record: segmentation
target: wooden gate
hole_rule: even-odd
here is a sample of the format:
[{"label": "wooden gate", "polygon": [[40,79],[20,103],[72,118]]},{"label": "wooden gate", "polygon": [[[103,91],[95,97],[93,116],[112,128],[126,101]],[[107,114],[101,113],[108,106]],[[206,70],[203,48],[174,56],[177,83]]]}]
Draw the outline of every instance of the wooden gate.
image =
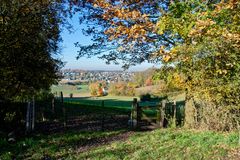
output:
[{"label": "wooden gate", "polygon": [[171,127],[182,126],[184,123],[184,113],[185,101],[181,101],[169,102],[168,100],[164,99],[157,101],[146,101],[142,102],[141,100],[139,103],[135,97],[133,100],[131,115],[131,127],[136,128],[140,128],[145,125],[152,125],[153,127],[157,127],[161,128],[166,127]]}]

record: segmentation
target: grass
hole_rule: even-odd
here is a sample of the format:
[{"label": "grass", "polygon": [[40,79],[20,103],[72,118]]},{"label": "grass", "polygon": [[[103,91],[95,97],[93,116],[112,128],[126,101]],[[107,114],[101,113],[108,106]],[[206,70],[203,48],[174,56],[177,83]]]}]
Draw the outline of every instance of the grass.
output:
[{"label": "grass", "polygon": [[109,145],[104,146],[96,148],[84,153],[74,156],[74,158],[79,159],[107,159],[111,160],[118,159],[143,159],[141,160],[150,159],[170,159],[168,160],[177,159],[187,159],[192,160],[197,159],[237,159],[237,155],[240,151],[240,147],[238,143],[238,138],[237,134],[225,134],[210,132],[200,132],[185,130],[175,130],[167,129],[165,130],[157,130],[152,132],[146,133],[138,133],[130,138],[124,142],[116,142]]},{"label": "grass", "polygon": [[89,140],[117,135],[126,131],[98,132],[84,132],[70,131],[63,133],[48,135],[39,135],[29,138],[22,139],[15,144],[8,144],[5,139],[1,139],[0,148],[0,159],[11,159],[13,154],[19,159],[40,159],[47,155],[53,159],[57,159],[61,158],[66,159],[107,159],[111,160],[124,159],[160,159],[164,160],[181,159],[191,160],[206,159],[231,159],[233,160],[238,158],[240,151],[240,147],[238,141],[238,133],[220,133],[208,131],[200,131],[177,129],[159,129],[151,132],[137,132],[125,141],[117,141],[109,144],[96,147],[92,147],[85,151],[79,153],[79,148],[87,144]]},{"label": "grass", "polygon": [[113,136],[121,133],[125,131],[121,130],[119,131],[104,132],[98,131],[93,132],[87,131],[70,131],[48,135],[42,135],[40,134],[29,138],[25,138],[20,140],[15,144],[8,144],[6,140],[7,139],[0,139],[0,159],[3,160],[13,159],[13,157],[17,158],[18,159],[41,159],[46,156],[51,157],[55,159],[63,157],[69,157],[75,150],[76,152],[77,147],[83,146],[91,142],[91,141],[105,137]]},{"label": "grass", "polygon": [[81,98],[83,97],[77,98],[66,98],[63,100],[67,103],[77,104],[81,105],[96,106],[102,106],[102,102],[104,101],[104,107],[119,108],[131,108],[132,103],[133,99],[133,97],[115,96],[105,96],[103,97],[87,97]]},{"label": "grass", "polygon": [[68,96],[72,93],[74,97],[80,97],[89,96],[90,94],[89,88],[88,85],[54,85],[51,87],[52,93],[56,93],[63,92],[63,96],[66,97],[70,97]]}]

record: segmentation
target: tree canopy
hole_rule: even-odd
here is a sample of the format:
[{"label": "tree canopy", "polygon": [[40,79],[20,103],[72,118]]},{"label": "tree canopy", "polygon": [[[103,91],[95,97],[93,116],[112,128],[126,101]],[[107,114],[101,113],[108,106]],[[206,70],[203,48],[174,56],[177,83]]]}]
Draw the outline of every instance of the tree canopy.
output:
[{"label": "tree canopy", "polygon": [[98,0],[94,1],[88,0],[85,1],[75,1],[75,10],[80,16],[80,23],[84,24],[88,27],[82,32],[87,36],[91,36],[93,43],[89,45],[82,45],[76,42],[76,46],[80,48],[78,58],[85,56],[89,57],[93,56],[97,56],[107,61],[107,63],[113,62],[114,63],[123,62],[125,68],[145,61],[153,61],[160,57],[152,57],[153,53],[161,50],[161,44],[169,48],[179,40],[177,39],[171,39],[168,32],[160,35],[156,32],[155,27],[159,17],[163,12],[167,11],[170,1],[166,0],[158,1],[160,0],[135,0],[127,1],[117,0],[113,1],[105,0]]},{"label": "tree canopy", "polygon": [[229,92],[233,90],[238,83],[239,75],[239,29],[239,4],[237,0],[221,1],[209,0],[211,1],[199,0],[193,0],[181,1],[175,0],[171,1],[165,0],[158,1],[152,0],[148,1],[144,0],[117,0],[113,1],[105,0],[74,1],[76,6],[75,11],[80,13],[80,23],[86,23],[88,28],[84,30],[85,35],[92,36],[93,44],[86,46],[77,43],[76,46],[80,48],[78,57],[98,55],[100,58],[117,63],[119,59],[125,62],[124,67],[145,61],[153,61],[172,65],[179,68],[185,74],[187,88],[195,88],[199,86],[201,91],[202,86],[220,89],[219,83],[223,88],[226,85],[231,88]]},{"label": "tree canopy", "polygon": [[171,50],[165,52],[166,56],[165,62],[174,63],[179,69],[182,72],[187,76],[186,87],[201,94],[207,94],[213,101],[222,103],[225,105],[239,105],[239,92],[240,80],[239,82],[240,74],[240,57],[239,53],[240,43],[240,30],[239,26],[240,22],[239,18],[240,4],[235,0],[225,1],[213,3],[199,3],[203,1],[190,1],[174,3],[171,6],[169,11],[159,19],[158,26],[159,35],[165,32],[172,32],[173,37],[176,35],[180,36],[183,42],[172,47]]},{"label": "tree canopy", "polygon": [[[118,63],[119,60],[124,62],[126,68],[137,63],[145,61],[158,62],[174,69],[171,71],[173,75],[167,75],[166,81],[170,80],[172,85],[177,88],[186,89],[189,97],[195,98],[202,102],[207,102],[207,108],[213,108],[212,112],[217,111],[217,115],[225,115],[215,117],[219,117],[216,121],[224,121],[223,129],[229,128],[229,123],[236,125],[239,119],[240,89],[240,57],[239,53],[240,43],[240,5],[238,0],[229,0],[225,1],[215,0],[187,0],[183,1],[177,0],[147,0],[98,0],[94,1],[90,0],[84,1],[75,1],[77,6],[75,11],[80,13],[80,23],[85,23],[89,27],[83,32],[88,36],[92,36],[93,43],[87,46],[82,45],[77,43],[76,46],[80,48],[78,57],[87,56],[89,57],[97,55],[108,62],[113,62]],[[227,115],[234,115],[235,117],[230,117]],[[163,76],[161,72],[159,77]],[[180,85],[178,88],[176,84]]]},{"label": "tree canopy", "polygon": [[64,21],[63,12],[64,7],[62,2],[57,0],[56,1],[48,0],[43,1],[27,0],[1,0],[0,5],[0,78],[0,99],[9,99],[24,94],[31,94],[41,89],[47,89],[58,77],[57,72],[61,66],[62,62],[55,57],[59,50],[58,42],[61,40],[60,35],[60,25]]}]

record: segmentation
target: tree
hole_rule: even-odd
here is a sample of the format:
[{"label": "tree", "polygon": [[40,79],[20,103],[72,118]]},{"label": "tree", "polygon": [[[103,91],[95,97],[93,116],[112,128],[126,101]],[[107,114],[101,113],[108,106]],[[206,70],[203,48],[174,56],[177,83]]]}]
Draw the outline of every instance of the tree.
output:
[{"label": "tree", "polygon": [[174,46],[168,51],[164,53],[166,58],[163,60],[167,63],[174,64],[178,69],[182,73],[187,77],[185,86],[188,90],[189,98],[194,98],[193,101],[196,108],[200,113],[199,106],[203,108],[200,116],[204,117],[206,123],[212,128],[220,130],[227,130],[235,128],[239,122],[240,82],[240,58],[239,53],[240,30],[239,26],[240,22],[239,17],[240,6],[237,0],[221,1],[207,1],[196,0],[192,1],[176,2],[171,4],[168,12],[159,19],[158,26],[159,35],[165,32],[171,32],[173,37],[176,36],[181,37],[182,42]]},{"label": "tree", "polygon": [[[236,98],[240,92],[236,88],[239,84],[240,68],[239,64],[240,60],[239,51],[240,30],[238,26],[239,22],[239,5],[236,0],[231,0],[226,2],[204,3],[198,5],[201,1],[195,1],[195,3],[179,2],[171,5],[171,10],[165,15],[161,17],[158,25],[160,33],[165,32],[171,32],[175,35],[181,36],[183,42],[175,46],[168,52],[166,52],[166,57],[165,62],[174,63],[188,78],[186,86],[190,90],[199,91],[204,90],[208,92],[212,99],[216,102],[228,104],[239,104]],[[181,9],[181,13],[177,12]],[[215,95],[219,93],[219,97]]]},{"label": "tree", "polygon": [[145,81],[145,86],[149,86],[153,85],[152,77],[148,77]]},{"label": "tree", "polygon": [[116,83],[111,83],[109,87],[109,94],[117,96],[133,96],[135,95],[135,91],[136,85],[134,83],[130,82],[126,83],[128,82],[118,82]]},{"label": "tree", "polygon": [[[152,85],[149,83],[153,83],[151,82],[150,82],[154,74],[156,69],[154,68],[149,68],[145,70],[140,72],[135,72],[134,77],[133,76],[134,81],[138,87],[143,87],[145,85]],[[148,78],[150,80],[148,84],[146,82]]]},{"label": "tree", "polygon": [[167,33],[160,35],[154,30],[161,12],[167,12],[170,1],[166,0],[117,0],[113,1],[105,0],[95,0],[97,1],[88,0],[84,1],[77,1],[71,2],[75,5],[74,10],[79,14],[80,12],[80,23],[86,24],[87,28],[83,33],[87,36],[91,36],[93,43],[89,45],[84,46],[76,42],[76,46],[80,48],[78,58],[85,56],[89,57],[94,56],[98,56],[103,59],[108,63],[112,62],[118,64],[120,60],[124,63],[123,67],[127,68],[132,65],[146,61],[155,61],[163,57],[155,56],[155,53],[161,50],[163,44],[166,48],[170,48],[179,39],[171,39]]},{"label": "tree", "polygon": [[48,89],[59,77],[57,73],[62,64],[60,60],[56,58],[55,54],[59,52],[58,42],[60,41],[60,24],[62,24],[64,20],[62,11],[64,10],[63,4],[61,0],[52,1],[48,0],[44,1],[24,0],[2,0],[0,3],[1,8],[0,19],[0,95],[0,99],[10,99],[22,95],[32,95],[34,91],[38,91],[41,89]]},{"label": "tree", "polygon": [[[76,4],[82,9],[81,12],[80,22],[86,22],[89,27],[84,33],[89,36],[92,36],[93,44],[87,46],[83,46],[77,43],[76,46],[80,47],[79,57],[86,55],[89,56],[97,55],[109,62],[119,62],[116,60],[124,60],[126,69],[130,65],[143,62],[144,60],[153,61],[158,61],[174,67],[176,71],[175,77],[180,80],[181,88],[187,88],[189,97],[199,95],[198,99],[203,99],[220,111],[218,106],[225,106],[221,113],[225,112],[230,115],[239,114],[239,110],[240,94],[239,88],[240,84],[240,64],[239,48],[240,34],[239,26],[240,22],[239,14],[240,6],[237,0],[220,1],[218,0],[188,0],[184,1],[174,0],[170,1],[166,0],[158,1],[152,0],[148,1],[144,0],[119,0],[114,1],[104,0],[89,0]],[[186,79],[183,87],[180,75]],[[225,123],[224,129],[228,123]],[[231,122],[227,120],[225,122]]]},{"label": "tree", "polygon": [[155,72],[152,77],[156,84],[157,82],[159,83],[164,86],[162,87],[165,88],[165,92],[172,91],[185,91],[186,86],[185,84],[186,80],[186,76],[183,73],[179,72],[177,68],[176,67],[164,65],[159,69],[155,70]]}]

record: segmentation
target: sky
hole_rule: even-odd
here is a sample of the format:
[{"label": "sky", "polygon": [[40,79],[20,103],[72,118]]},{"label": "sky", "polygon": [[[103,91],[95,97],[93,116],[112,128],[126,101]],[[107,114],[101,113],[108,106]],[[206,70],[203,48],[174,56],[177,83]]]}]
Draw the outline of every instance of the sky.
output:
[{"label": "sky", "polygon": [[[74,46],[74,43],[78,42],[83,45],[86,45],[91,43],[91,38],[87,37],[82,34],[82,30],[84,27],[84,25],[79,25],[77,16],[75,16],[69,21],[73,26],[74,33],[69,33],[69,31],[65,29],[63,31],[61,34],[63,41],[60,45],[61,45],[61,49],[62,48],[60,57],[65,64],[64,69],[73,69],[94,70],[123,70],[121,67],[121,63],[120,65],[116,65],[112,64],[108,65],[103,60],[96,57],[87,58],[83,57],[77,60],[76,60],[78,48]],[[129,68],[129,71],[142,71],[154,66],[153,64],[145,63],[139,65],[133,66]]]}]

